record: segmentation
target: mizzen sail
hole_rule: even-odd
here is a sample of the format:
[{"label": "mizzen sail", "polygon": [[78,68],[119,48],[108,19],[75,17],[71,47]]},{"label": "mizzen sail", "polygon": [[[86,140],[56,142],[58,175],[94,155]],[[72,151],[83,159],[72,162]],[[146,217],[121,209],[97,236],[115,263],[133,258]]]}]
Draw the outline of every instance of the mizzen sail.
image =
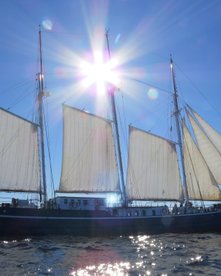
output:
[{"label": "mizzen sail", "polygon": [[172,142],[160,137],[147,132],[142,131],[133,127],[130,127],[129,154],[127,181],[127,191],[128,199],[133,200],[179,200],[181,197],[181,188],[175,144]]},{"label": "mizzen sail", "polygon": [[119,192],[118,175],[114,143],[112,132],[112,125],[110,121],[100,117],[89,114],[81,110],[64,105],[64,119],[63,156],[62,171],[59,192],[109,192]]}]

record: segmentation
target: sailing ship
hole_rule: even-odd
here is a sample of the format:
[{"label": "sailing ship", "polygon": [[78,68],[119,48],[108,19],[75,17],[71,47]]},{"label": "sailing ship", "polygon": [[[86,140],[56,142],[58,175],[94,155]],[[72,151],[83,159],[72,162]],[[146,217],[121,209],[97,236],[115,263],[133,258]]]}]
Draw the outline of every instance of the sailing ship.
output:
[{"label": "sailing ship", "polygon": [[[174,112],[179,140],[175,142],[137,128],[130,126],[129,133],[128,166],[126,184],[124,178],[114,92],[109,91],[113,115],[113,121],[89,113],[67,105],[63,105],[63,153],[62,170],[59,190],[53,198],[48,198],[45,167],[43,99],[45,94],[44,90],[41,45],[41,30],[39,30],[40,58],[40,71],[38,75],[38,111],[39,123],[37,124],[20,117],[4,109],[0,108],[0,191],[39,193],[41,202],[39,206],[28,200],[13,198],[10,203],[2,203],[0,207],[0,236],[20,235],[65,234],[91,236],[100,235],[156,234],[161,233],[219,232],[221,228],[221,205],[213,202],[221,199],[219,184],[221,180],[221,135],[214,129],[195,111],[187,105],[186,110],[192,129],[188,129],[185,121],[180,122],[180,111],[172,58],[170,62],[173,81],[173,92]],[[114,193],[119,194],[121,199],[119,204],[115,206],[109,206],[105,197],[97,196],[98,193]],[[146,201],[177,202],[172,210],[164,203],[156,205],[146,205]],[[212,201],[211,207],[205,206],[204,201]],[[195,201],[201,202],[200,207],[194,205]],[[88,192],[88,198],[80,195]],[[106,34],[107,44],[109,49],[108,37]],[[136,204],[139,200],[145,204]]]}]

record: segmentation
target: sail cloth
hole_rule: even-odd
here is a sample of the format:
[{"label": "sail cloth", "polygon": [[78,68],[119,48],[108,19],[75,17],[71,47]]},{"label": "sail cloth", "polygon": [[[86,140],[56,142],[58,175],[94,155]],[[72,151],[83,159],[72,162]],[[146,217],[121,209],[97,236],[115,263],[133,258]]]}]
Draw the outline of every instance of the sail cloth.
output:
[{"label": "sail cloth", "polygon": [[183,148],[184,152],[184,159],[186,178],[189,198],[193,200],[221,200],[221,195],[215,179],[209,169],[203,157],[195,143],[192,138],[189,131],[183,122],[183,134],[184,144]]},{"label": "sail cloth", "polygon": [[210,140],[214,145],[219,152],[221,153],[221,137],[220,133],[219,133],[210,125],[196,112],[191,109],[192,112],[196,118],[200,125],[203,129],[206,134]]},{"label": "sail cloth", "polygon": [[58,192],[115,192],[119,191],[118,178],[118,173],[117,169],[113,135],[112,134],[112,126],[110,121],[74,108],[64,105],[63,111],[64,115],[63,144],[63,155],[62,172],[59,190]]},{"label": "sail cloth", "polygon": [[37,125],[13,114],[3,109],[0,109],[0,190],[3,191],[32,192],[36,192],[40,191],[40,166],[38,146],[38,140]]},{"label": "sail cloth", "polygon": [[181,197],[181,188],[175,144],[172,142],[160,137],[147,132],[142,131],[134,127],[130,127],[129,146],[128,175],[127,173],[127,194],[129,200],[179,200]]},{"label": "sail cloth", "polygon": [[[188,113],[188,117],[194,132],[194,134],[196,138],[199,149],[206,162],[216,181],[221,184],[221,154],[205,132],[200,127],[193,118],[189,112]],[[196,118],[200,119],[201,123],[203,123],[204,126],[208,126],[205,130],[212,130],[213,135],[214,134],[216,133],[217,144],[218,142],[219,144],[218,136],[220,139],[220,147],[221,145],[221,136],[217,133],[211,127],[209,127],[207,123],[198,116]]]}]

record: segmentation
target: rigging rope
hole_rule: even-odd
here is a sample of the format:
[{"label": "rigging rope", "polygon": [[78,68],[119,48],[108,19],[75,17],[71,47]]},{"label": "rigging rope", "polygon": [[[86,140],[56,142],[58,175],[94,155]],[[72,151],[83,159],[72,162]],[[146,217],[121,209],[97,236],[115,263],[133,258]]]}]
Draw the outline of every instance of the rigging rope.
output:
[{"label": "rigging rope", "polygon": [[175,64],[180,71],[189,82],[190,82],[192,86],[202,97],[217,113],[218,114],[221,116],[221,112],[213,105],[212,105],[208,99],[203,93],[196,85],[183,71],[177,64]]}]

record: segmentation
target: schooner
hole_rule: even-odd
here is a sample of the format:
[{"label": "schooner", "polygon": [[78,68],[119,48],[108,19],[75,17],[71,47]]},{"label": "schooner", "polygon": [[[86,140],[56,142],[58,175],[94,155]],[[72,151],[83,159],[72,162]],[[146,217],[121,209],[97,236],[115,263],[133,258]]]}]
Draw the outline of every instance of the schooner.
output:
[{"label": "schooner", "polygon": [[[170,63],[173,82],[173,99],[178,141],[172,141],[143,130],[130,126],[129,131],[128,167],[125,181],[122,163],[118,121],[116,110],[114,87],[109,87],[109,94],[112,110],[112,121],[67,105],[63,105],[63,145],[62,168],[60,185],[55,197],[48,198],[45,166],[43,101],[45,96],[42,60],[42,50],[41,30],[39,30],[40,63],[38,77],[38,123],[33,123],[6,110],[0,108],[0,191],[40,193],[41,205],[35,205],[27,200],[12,198],[11,203],[2,203],[0,207],[0,236],[16,235],[66,234],[79,235],[117,235],[162,233],[203,232],[221,231],[221,204],[214,204],[208,209],[203,203],[201,207],[194,206],[194,201],[220,201],[221,197],[219,186],[221,182],[221,135],[215,130],[196,112],[190,107],[186,105],[186,110],[192,130],[188,129],[185,121],[181,118],[172,57]],[[108,206],[105,197],[98,197],[97,193],[111,193],[122,195],[120,205]],[[157,201],[161,202],[172,201],[180,202],[180,206],[172,210],[163,203],[158,206],[135,204],[136,201],[146,202]],[[106,34],[108,52],[110,57],[108,34]],[[88,193],[88,197],[82,197],[80,193]]]}]

